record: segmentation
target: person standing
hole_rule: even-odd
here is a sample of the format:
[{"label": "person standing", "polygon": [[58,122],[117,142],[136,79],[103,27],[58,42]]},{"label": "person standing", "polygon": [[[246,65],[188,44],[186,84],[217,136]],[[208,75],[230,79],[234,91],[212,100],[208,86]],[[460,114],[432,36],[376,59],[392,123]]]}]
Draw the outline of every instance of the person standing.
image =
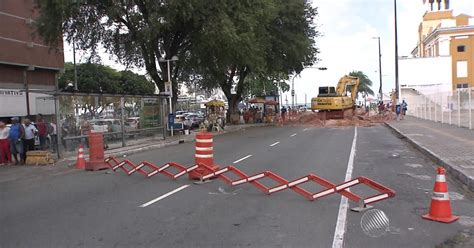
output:
[{"label": "person standing", "polygon": [[396,119],[398,121],[400,121],[401,107],[401,105],[399,101],[397,99],[396,107],[395,105]]},{"label": "person standing", "polygon": [[402,109],[402,119],[404,119],[404,117],[406,114],[407,108],[407,104],[405,100],[403,100],[401,105]]},{"label": "person standing", "polygon": [[15,165],[18,165],[19,161],[17,155],[19,155],[21,162],[19,163],[23,164],[24,162],[23,157],[24,159],[24,155],[23,138],[25,133],[24,128],[20,123],[18,118],[16,117],[12,117],[14,118],[11,118],[12,125],[9,132],[8,139],[10,143],[10,151],[12,154],[15,160]]},{"label": "person standing", "polygon": [[36,118],[36,122],[35,124],[38,131],[38,136],[40,144],[40,150],[45,150],[46,146],[46,141],[49,130],[48,124],[45,122],[44,121],[42,114],[38,114]]},{"label": "person standing", "polygon": [[284,123],[285,122],[287,109],[286,109],[284,105],[281,110],[281,114],[282,122]]},{"label": "person standing", "polygon": [[58,145],[57,134],[57,127],[55,119],[53,118],[52,122],[50,124],[51,129],[50,132],[51,142],[53,153],[57,152]]},{"label": "person standing", "polygon": [[29,119],[25,119],[24,122],[24,132],[25,134],[23,140],[23,146],[24,150],[23,157],[23,161],[26,161],[27,153],[29,151],[33,151],[35,146],[35,135],[36,135],[38,131],[34,125],[32,125],[30,120]]},{"label": "person standing", "polygon": [[5,122],[0,121],[0,164],[4,163],[8,165],[12,162],[12,159],[10,149],[9,141],[8,139],[10,128],[6,126]]}]

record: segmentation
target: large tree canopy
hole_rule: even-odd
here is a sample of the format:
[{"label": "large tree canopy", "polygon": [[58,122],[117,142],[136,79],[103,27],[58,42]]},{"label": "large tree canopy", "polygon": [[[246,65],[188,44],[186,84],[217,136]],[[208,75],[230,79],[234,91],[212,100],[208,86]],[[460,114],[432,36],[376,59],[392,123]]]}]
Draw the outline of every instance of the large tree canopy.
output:
[{"label": "large tree canopy", "polygon": [[92,0],[70,1],[38,0],[41,16],[37,22],[38,31],[49,44],[57,43],[59,37],[64,34],[68,42],[74,41],[80,49],[88,50],[95,54],[99,45],[103,45],[109,53],[114,54],[123,64],[146,68],[149,75],[162,92],[164,88],[164,82],[168,80],[166,63],[158,61],[162,58],[170,59],[174,55],[179,56],[179,61],[171,63],[173,91],[177,92],[178,82],[186,82],[200,86],[204,89],[222,88],[229,102],[230,112],[235,112],[238,103],[248,88],[247,76],[252,74],[256,77],[270,78],[274,75],[283,75],[275,80],[286,79],[288,74],[300,72],[305,65],[310,65],[316,62],[317,51],[314,40],[318,35],[314,22],[317,12],[307,0],[172,0],[136,0],[104,1]]},{"label": "large tree canopy", "polygon": [[[235,113],[244,93],[253,87],[255,89],[259,88],[261,82],[286,79],[290,73],[299,73],[306,65],[310,65],[317,61],[316,56],[318,51],[315,46],[315,39],[318,35],[313,23],[317,13],[306,1],[296,0],[257,0],[253,1],[224,1],[212,11],[210,16],[203,25],[202,31],[197,36],[198,42],[192,43],[189,56],[189,64],[184,65],[185,71],[189,71],[194,75],[201,75],[197,78],[204,88],[214,88],[218,86],[222,89],[228,100],[230,113]],[[246,80],[250,76],[250,80]]]},{"label": "large tree canopy", "polygon": [[[151,82],[147,80],[145,76],[136,74],[130,71],[123,71],[119,72],[112,68],[102,65],[89,63],[77,64],[78,90],[82,92],[96,92],[118,94],[153,94],[155,91],[155,85]],[[68,83],[72,83],[74,80],[74,68],[72,63],[65,63],[65,72],[61,74],[58,79],[58,85],[60,89],[66,89]]]},{"label": "large tree canopy", "polygon": [[[96,55],[100,45],[104,46],[108,52],[115,55],[122,64],[140,67],[145,67],[148,73],[160,90],[164,91],[164,83],[167,79],[167,64],[158,62],[160,58],[169,59],[173,56],[184,57],[184,52],[188,50],[190,43],[190,35],[194,32],[200,32],[201,19],[205,17],[207,4],[213,5],[218,4],[211,0],[184,0],[166,1],[144,0],[104,1],[93,0],[67,1],[45,0],[39,0],[40,16],[37,22],[37,30],[48,44],[57,44],[59,38],[63,33],[69,43],[73,41],[81,49],[90,51],[92,55]],[[177,77],[181,60],[170,65],[173,77]],[[178,85],[174,83],[173,86],[175,93]]]}]

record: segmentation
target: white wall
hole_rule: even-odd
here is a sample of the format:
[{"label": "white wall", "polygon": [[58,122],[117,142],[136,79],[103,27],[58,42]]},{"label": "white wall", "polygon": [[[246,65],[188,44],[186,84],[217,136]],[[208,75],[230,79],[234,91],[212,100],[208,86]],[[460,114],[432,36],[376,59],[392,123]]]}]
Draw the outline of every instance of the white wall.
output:
[{"label": "white wall", "polygon": [[[25,116],[27,115],[26,100],[26,93],[18,90],[4,89],[0,89],[0,117]],[[46,115],[51,115],[55,113],[54,100],[51,96],[44,94],[34,93],[30,93],[29,96],[30,114],[35,115],[39,113]]]},{"label": "white wall", "polygon": [[[419,90],[423,94],[429,94],[438,91],[451,91],[452,87],[452,75],[451,62],[452,58],[449,56],[444,57],[416,58],[405,58],[399,60],[399,82],[401,87],[405,86]],[[435,86],[437,87],[430,87]]]},{"label": "white wall", "polygon": [[450,43],[448,38],[444,38],[439,40],[439,56],[449,56],[450,54]]}]

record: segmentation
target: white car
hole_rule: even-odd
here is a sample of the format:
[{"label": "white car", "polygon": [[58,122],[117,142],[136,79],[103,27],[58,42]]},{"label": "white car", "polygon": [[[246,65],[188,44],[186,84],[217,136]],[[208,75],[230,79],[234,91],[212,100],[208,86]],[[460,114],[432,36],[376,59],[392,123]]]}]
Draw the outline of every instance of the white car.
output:
[{"label": "white car", "polygon": [[133,129],[139,129],[140,117],[130,117],[126,119],[126,125],[130,126]]}]

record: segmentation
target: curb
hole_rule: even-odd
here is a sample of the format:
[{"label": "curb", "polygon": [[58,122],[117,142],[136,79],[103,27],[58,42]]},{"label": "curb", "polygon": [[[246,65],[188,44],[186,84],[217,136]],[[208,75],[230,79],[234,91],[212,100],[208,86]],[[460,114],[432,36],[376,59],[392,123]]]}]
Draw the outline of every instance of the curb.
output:
[{"label": "curb", "polygon": [[[194,142],[196,137],[190,137],[188,138],[184,137],[178,140],[167,142],[156,144],[147,145],[145,146],[128,149],[122,151],[118,151],[114,152],[113,150],[109,152],[105,152],[105,156],[121,156],[134,154],[138,152],[143,152],[148,151],[154,149],[158,149],[166,147],[175,146],[183,143]],[[226,130],[216,133],[212,133],[216,136],[243,130],[247,128],[262,127],[270,126],[273,124],[254,124],[256,125],[240,126],[236,129],[230,130]],[[75,161],[76,157],[69,157],[63,159],[67,166],[71,166],[76,163]],[[89,157],[85,154],[85,158]]]},{"label": "curb", "polygon": [[418,150],[428,157],[436,163],[442,166],[447,169],[450,173],[470,190],[474,192],[474,177],[467,175],[460,169],[456,166],[446,161],[441,158],[437,154],[430,150],[426,147],[418,142],[417,142],[401,132],[400,130],[386,122],[383,123],[393,131],[405,139]]}]

